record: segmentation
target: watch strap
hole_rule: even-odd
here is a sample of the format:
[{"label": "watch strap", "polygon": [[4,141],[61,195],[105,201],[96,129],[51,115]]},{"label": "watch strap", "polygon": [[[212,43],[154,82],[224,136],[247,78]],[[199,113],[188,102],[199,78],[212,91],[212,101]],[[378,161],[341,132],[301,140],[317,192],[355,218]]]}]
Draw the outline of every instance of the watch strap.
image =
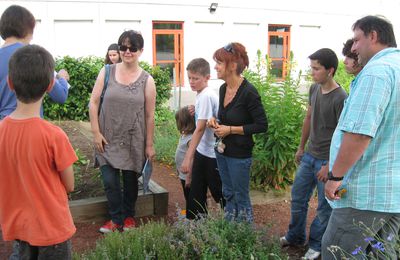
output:
[{"label": "watch strap", "polygon": [[333,176],[332,171],[329,171],[328,174],[328,180],[335,181],[342,181],[343,179],[343,177],[337,177]]}]

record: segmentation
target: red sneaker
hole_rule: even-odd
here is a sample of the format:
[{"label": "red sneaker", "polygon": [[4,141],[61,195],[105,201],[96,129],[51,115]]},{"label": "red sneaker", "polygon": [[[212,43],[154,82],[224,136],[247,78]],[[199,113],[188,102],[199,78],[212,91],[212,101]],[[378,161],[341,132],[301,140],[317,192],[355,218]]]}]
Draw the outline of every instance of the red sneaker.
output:
[{"label": "red sneaker", "polygon": [[127,217],[126,219],[125,217],[124,223],[123,230],[126,231],[134,229],[136,227],[136,223],[133,217]]},{"label": "red sneaker", "polygon": [[107,233],[113,232],[115,231],[119,231],[121,228],[121,226],[117,224],[116,224],[111,220],[107,221],[99,230],[100,232],[104,234]]}]

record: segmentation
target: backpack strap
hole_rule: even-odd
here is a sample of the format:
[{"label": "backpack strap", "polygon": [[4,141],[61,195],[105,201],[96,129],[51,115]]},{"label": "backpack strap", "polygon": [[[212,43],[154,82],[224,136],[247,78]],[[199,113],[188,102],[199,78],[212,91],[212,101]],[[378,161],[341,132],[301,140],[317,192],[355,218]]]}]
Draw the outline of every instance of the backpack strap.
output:
[{"label": "backpack strap", "polygon": [[108,83],[110,75],[110,66],[111,65],[107,64],[105,66],[105,73],[104,84],[102,92],[100,97],[100,101],[98,110],[98,114],[100,114],[101,109],[104,98]]}]

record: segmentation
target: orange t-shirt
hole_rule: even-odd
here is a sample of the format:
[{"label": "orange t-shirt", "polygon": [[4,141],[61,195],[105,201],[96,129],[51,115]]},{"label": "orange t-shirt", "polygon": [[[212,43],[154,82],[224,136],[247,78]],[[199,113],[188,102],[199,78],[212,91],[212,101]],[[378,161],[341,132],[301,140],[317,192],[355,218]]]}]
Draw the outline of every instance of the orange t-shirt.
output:
[{"label": "orange t-shirt", "polygon": [[4,241],[19,239],[35,246],[47,246],[63,242],[72,237],[76,230],[69,208],[67,194],[59,174],[76,161],[77,157],[65,133],[58,127],[40,118],[17,120],[7,117],[0,122],[0,222]]}]

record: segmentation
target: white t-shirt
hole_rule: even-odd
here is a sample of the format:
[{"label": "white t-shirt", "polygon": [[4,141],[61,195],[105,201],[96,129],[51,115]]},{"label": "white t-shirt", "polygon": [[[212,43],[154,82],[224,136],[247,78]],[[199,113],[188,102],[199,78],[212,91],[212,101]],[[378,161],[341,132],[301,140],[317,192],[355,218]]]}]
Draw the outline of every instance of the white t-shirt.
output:
[{"label": "white t-shirt", "polygon": [[[198,120],[207,120],[213,117],[217,118],[217,114],[219,105],[219,100],[217,95],[210,87],[206,87],[196,96],[195,111],[195,115],[196,125]],[[197,147],[197,151],[204,156],[211,158],[215,158],[214,146],[215,140],[214,133],[210,128],[206,128],[206,129]]]}]

